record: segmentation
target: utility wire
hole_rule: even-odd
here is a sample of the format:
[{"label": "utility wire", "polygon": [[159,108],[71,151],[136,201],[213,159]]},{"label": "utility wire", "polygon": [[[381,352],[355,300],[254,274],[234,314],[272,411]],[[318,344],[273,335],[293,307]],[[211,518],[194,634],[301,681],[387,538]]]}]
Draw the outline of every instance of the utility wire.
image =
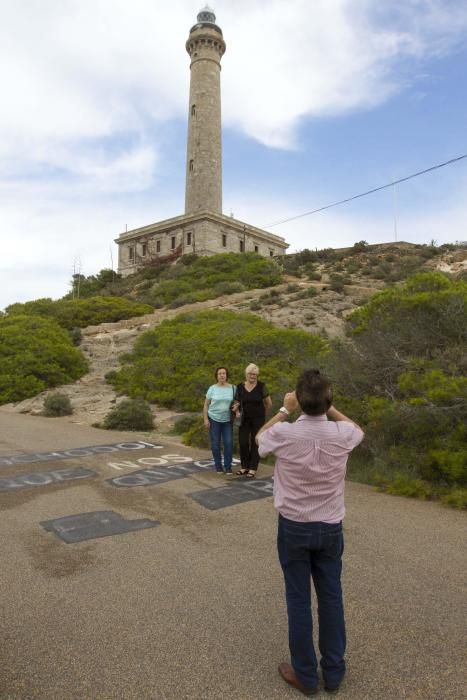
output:
[{"label": "utility wire", "polygon": [[427,173],[454,163],[467,158],[467,154],[465,154],[460,156],[405,177],[367,191],[350,197],[333,203],[304,213],[284,219],[276,221],[263,227],[265,229],[311,215],[340,205],[385,189]]}]

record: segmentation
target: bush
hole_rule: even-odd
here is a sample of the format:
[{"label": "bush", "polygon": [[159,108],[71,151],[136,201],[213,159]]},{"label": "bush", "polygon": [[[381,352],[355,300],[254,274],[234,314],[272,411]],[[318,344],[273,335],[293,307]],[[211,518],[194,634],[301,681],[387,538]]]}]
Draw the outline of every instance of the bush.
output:
[{"label": "bush", "polygon": [[265,258],[254,253],[237,254],[233,253],[227,253],[204,257],[198,257],[189,265],[173,265],[165,269],[152,289],[144,292],[145,298],[150,300],[152,304],[170,305],[174,308],[181,305],[180,298],[185,304],[189,294],[193,301],[199,301],[215,298],[221,295],[256,288],[265,288],[279,284],[282,280],[279,267],[274,260]]},{"label": "bush", "polygon": [[178,417],[174,422],[172,433],[176,435],[181,435],[185,433],[193,427],[199,420],[199,414],[185,414],[185,415]]},{"label": "bush", "polygon": [[331,274],[330,279],[330,289],[338,293],[344,293],[345,289],[345,282],[343,276],[339,274]]},{"label": "bush", "polygon": [[82,338],[82,333],[81,328],[77,327],[74,327],[70,332],[70,336],[73,343],[73,345],[78,346],[81,344]]},{"label": "bush", "polygon": [[20,304],[21,303],[10,305],[6,310],[9,317],[20,315],[45,316],[56,320],[60,326],[76,333],[76,329],[107,322],[113,322],[139,316],[153,312],[153,308],[145,304],[139,304],[124,298],[114,297],[93,297],[86,299],[77,299],[73,300],[65,299],[54,301],[50,299],[41,299]]},{"label": "bush", "polygon": [[207,449],[210,447],[209,433],[204,424],[204,418],[198,416],[192,423],[191,427],[183,433],[182,438],[183,444],[190,446]]},{"label": "bush", "polygon": [[109,430],[120,430],[141,431],[152,430],[154,427],[152,413],[149,403],[141,399],[124,399],[110,410],[105,418],[102,427]]},{"label": "bush", "polygon": [[377,294],[366,304],[351,314],[347,321],[350,340],[334,342],[328,370],[335,380],[339,394],[339,405],[364,426],[369,459],[384,465],[385,475],[384,488],[390,493],[427,498],[441,497],[447,503],[452,493],[452,502],[460,501],[467,482],[467,460],[465,454],[467,435],[467,284],[461,280],[453,280],[440,273],[417,273],[403,285],[387,289]]},{"label": "bush", "polygon": [[311,271],[307,273],[309,280],[314,281],[320,281],[322,277],[322,275],[317,271]]},{"label": "bush", "polygon": [[163,322],[155,329],[142,334],[136,342],[132,353],[125,357],[123,366],[112,383],[116,390],[133,397],[142,396],[148,400],[176,410],[189,411],[200,411],[207,388],[213,381],[212,375],[215,367],[221,365],[228,366],[232,382],[238,382],[243,378],[245,366],[253,360],[259,364],[263,378],[272,394],[280,400],[287,389],[294,385],[299,372],[306,367],[318,364],[328,349],[323,339],[303,331],[280,329],[252,314],[227,311],[206,311],[201,313],[181,314],[172,320]]},{"label": "bush", "polygon": [[457,508],[462,509],[467,509],[467,489],[464,488],[452,489],[449,493],[441,496],[441,501],[447,505]]},{"label": "bush", "polygon": [[65,394],[56,392],[45,397],[44,401],[42,415],[48,417],[57,417],[71,415],[73,411],[69,397]]},{"label": "bush", "polygon": [[77,380],[87,372],[88,368],[87,362],[79,349],[73,346],[69,334],[54,321],[40,316],[15,316],[0,316],[0,404],[22,400],[36,395],[45,390]]}]

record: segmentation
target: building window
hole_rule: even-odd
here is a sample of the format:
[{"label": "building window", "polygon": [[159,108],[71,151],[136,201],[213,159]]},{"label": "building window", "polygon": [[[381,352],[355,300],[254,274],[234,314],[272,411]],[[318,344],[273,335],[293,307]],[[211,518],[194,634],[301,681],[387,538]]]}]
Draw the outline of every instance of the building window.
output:
[{"label": "building window", "polygon": [[187,232],[186,235],[186,245],[190,246],[191,244],[192,246],[192,232]]},{"label": "building window", "polygon": [[162,241],[158,240],[156,242],[156,253],[160,253],[161,251],[161,242]]},{"label": "building window", "polygon": [[222,234],[222,247],[227,247],[227,238],[226,234]]},{"label": "building window", "polygon": [[192,116],[196,116],[196,106],[194,103],[191,107],[191,114]]},{"label": "building window", "polygon": [[244,242],[245,241],[241,240],[239,242],[239,249],[241,253],[244,252],[245,244],[244,246]]},{"label": "building window", "polygon": [[135,248],[132,246],[131,245],[128,249],[128,257],[129,261],[134,262],[135,256]]},{"label": "building window", "polygon": [[172,238],[171,236],[171,249],[174,250],[175,248],[176,243],[176,239],[174,235]]},{"label": "building window", "polygon": [[145,257],[147,254],[147,244],[145,243],[144,242],[141,246],[141,253],[142,257]]},{"label": "building window", "polygon": [[269,252],[270,257],[273,257],[274,256],[274,252],[275,251],[271,250]]},{"label": "building window", "polygon": [[255,245],[254,248],[254,252],[257,253],[259,252],[259,249],[257,245]]},{"label": "building window", "polygon": [[194,161],[192,158],[189,162],[189,168],[190,172],[193,172],[194,170]]}]

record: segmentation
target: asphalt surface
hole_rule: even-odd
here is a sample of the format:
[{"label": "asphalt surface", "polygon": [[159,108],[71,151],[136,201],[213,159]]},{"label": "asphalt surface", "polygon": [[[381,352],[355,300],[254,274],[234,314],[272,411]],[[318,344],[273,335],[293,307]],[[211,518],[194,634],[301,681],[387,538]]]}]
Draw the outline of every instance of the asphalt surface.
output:
[{"label": "asphalt surface", "polygon": [[[2,565],[0,571],[0,700],[77,700],[177,700],[181,699],[244,700],[304,697],[280,680],[277,663],[288,659],[287,626],[282,578],[275,551],[276,516],[270,496],[211,510],[191,498],[192,493],[224,488],[226,482],[203,463],[190,474],[193,463],[210,455],[146,434],[104,432],[63,419],[46,419],[0,411],[0,524]],[[465,656],[465,514],[441,506],[378,494],[366,486],[348,483],[346,497],[344,584],[348,640],[347,675],[338,697],[353,699],[461,699],[466,697]],[[126,519],[159,521],[155,527],[68,544],[40,524],[46,520],[110,510]],[[159,476],[177,472],[182,478],[131,487],[132,479],[147,484],[155,467]],[[260,467],[266,490],[272,469]],[[71,448],[100,446],[100,450],[81,450],[67,454]],[[124,477],[122,486],[108,480]],[[231,488],[244,489],[238,478]],[[186,465],[187,475],[173,464]]]}]

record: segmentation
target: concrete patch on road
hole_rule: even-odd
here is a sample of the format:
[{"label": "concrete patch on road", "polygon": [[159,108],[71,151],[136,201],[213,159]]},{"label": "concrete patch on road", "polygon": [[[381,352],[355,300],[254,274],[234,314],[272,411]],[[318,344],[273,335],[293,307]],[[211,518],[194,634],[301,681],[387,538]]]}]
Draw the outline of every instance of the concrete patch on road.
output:
[{"label": "concrete patch on road", "polygon": [[32,453],[0,457],[0,466],[8,466],[35,463],[39,462],[81,458],[84,457],[123,451],[132,451],[150,448],[155,449],[163,449],[162,445],[152,443],[143,441],[136,441],[134,442],[126,442],[114,444],[75,448],[63,451],[55,451],[43,453]]},{"label": "concrete patch on road", "polygon": [[121,534],[138,530],[156,527],[161,521],[148,519],[128,520],[114,511],[96,511],[88,513],[84,513],[41,522],[44,529],[55,534],[66,543],[77,543],[82,541]]},{"label": "concrete patch on road", "polygon": [[210,510],[216,510],[228,507],[242,503],[256,500],[272,496],[273,490],[273,483],[272,478],[268,478],[251,482],[236,482],[223,487],[198,491],[188,495],[202,506]]},{"label": "concrete patch on road", "polygon": [[0,491],[15,491],[19,489],[51,485],[53,483],[96,477],[98,472],[80,467],[71,467],[67,469],[56,470],[45,472],[38,472],[0,478]]},{"label": "concrete patch on road", "polygon": [[213,465],[213,460],[200,460],[195,462],[190,458],[185,458],[183,463],[170,464],[163,458],[144,458],[137,461],[139,465],[148,464],[148,468],[143,469],[107,480],[112,485],[118,487],[152,486],[187,477],[194,473],[205,471],[212,471]]}]

